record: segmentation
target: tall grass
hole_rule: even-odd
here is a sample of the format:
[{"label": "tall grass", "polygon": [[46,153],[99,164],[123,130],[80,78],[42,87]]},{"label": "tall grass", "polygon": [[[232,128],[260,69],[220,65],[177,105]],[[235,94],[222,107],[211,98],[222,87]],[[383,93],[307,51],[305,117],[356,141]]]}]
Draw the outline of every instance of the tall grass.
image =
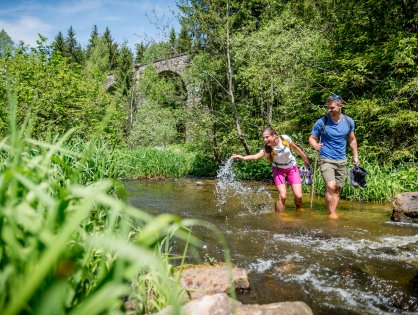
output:
[{"label": "tall grass", "polygon": [[[72,131],[56,139],[52,143],[31,139],[25,129],[17,130],[15,119],[16,102],[14,97],[9,97],[10,115],[10,135],[0,141],[1,162],[0,181],[0,307],[3,315],[26,314],[119,314],[123,308],[123,296],[135,295],[143,310],[155,311],[168,304],[178,305],[181,292],[174,278],[167,260],[162,259],[160,244],[169,242],[174,236],[195,245],[198,241],[191,236],[187,228],[192,222],[167,214],[153,217],[127,204],[112,194],[115,183],[104,178],[123,176],[123,170],[116,168],[115,161],[124,157],[119,153],[115,153],[104,144],[90,143],[85,147],[79,142],[69,142]],[[141,284],[146,283],[137,275],[156,275],[146,285],[154,294],[133,290],[132,283],[133,279]]]},{"label": "tall grass", "polygon": [[122,150],[118,152],[124,158],[118,159],[115,168],[122,170],[127,177],[136,178],[180,178],[190,173],[194,159],[194,154],[185,151],[175,147],[154,148],[144,147],[145,148],[129,149]]},{"label": "tall grass", "polygon": [[[345,199],[356,200],[362,200],[370,202],[383,203],[389,202],[394,196],[402,192],[413,191],[418,191],[418,166],[414,163],[405,164],[396,167],[390,164],[380,163],[374,160],[369,161],[364,156],[361,166],[367,170],[368,174],[366,178],[368,185],[366,188],[355,188],[349,184],[347,179],[341,191],[341,197]],[[234,165],[238,179],[254,179],[258,180],[265,179],[271,179],[271,169],[269,164],[263,161],[249,162],[243,162],[237,161]],[[323,180],[318,166],[317,168],[315,190],[316,195],[321,196],[325,195],[325,184]],[[303,184],[303,190],[306,194],[311,192],[311,187]]]}]

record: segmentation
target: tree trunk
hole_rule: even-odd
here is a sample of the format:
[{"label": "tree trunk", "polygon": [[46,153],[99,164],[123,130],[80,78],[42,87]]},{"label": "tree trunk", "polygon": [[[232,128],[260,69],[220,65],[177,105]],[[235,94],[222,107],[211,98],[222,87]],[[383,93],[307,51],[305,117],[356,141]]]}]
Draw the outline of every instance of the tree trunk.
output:
[{"label": "tree trunk", "polygon": [[[228,91],[230,96],[231,101],[231,105],[233,110],[237,132],[238,137],[242,144],[245,150],[247,155],[250,155],[251,153],[245,137],[242,132],[241,127],[240,121],[235,101],[234,93],[233,78],[233,74],[230,55],[230,45],[229,22],[229,17],[227,17],[227,21],[226,34],[227,35],[226,42],[227,66]],[[229,14],[229,6],[227,2],[227,14]]]},{"label": "tree trunk", "polygon": [[273,82],[271,82],[271,91],[270,89],[271,94],[270,99],[267,101],[266,106],[266,114],[267,126],[272,126],[272,108],[274,99],[273,94]]}]

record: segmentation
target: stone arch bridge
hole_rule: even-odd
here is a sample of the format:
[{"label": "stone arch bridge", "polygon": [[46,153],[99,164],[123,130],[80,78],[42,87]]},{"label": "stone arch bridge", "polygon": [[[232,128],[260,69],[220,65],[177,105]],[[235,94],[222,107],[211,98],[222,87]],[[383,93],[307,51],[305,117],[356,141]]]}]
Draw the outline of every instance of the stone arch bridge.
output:
[{"label": "stone arch bridge", "polygon": [[[186,68],[190,65],[190,60],[191,56],[187,53],[183,53],[181,54],[177,54],[162,60],[158,60],[153,63],[156,69],[157,73],[167,72],[167,71],[175,73],[179,75],[184,80],[183,76]],[[136,79],[140,79],[140,78],[143,73],[145,69],[149,64],[143,64],[139,65],[135,65],[134,69],[134,75]]]},{"label": "stone arch bridge", "polygon": [[[193,88],[187,81],[184,75],[186,69],[191,63],[191,55],[187,53],[180,53],[182,54],[177,54],[164,59],[158,60],[153,63],[158,74],[168,73],[166,72],[172,73],[180,77],[187,92],[188,103],[196,100],[196,88]],[[147,63],[147,64],[134,65],[134,77],[137,83],[140,81],[146,67],[152,63]],[[116,77],[111,73],[107,78],[104,85],[106,89],[111,89],[116,82]]]},{"label": "stone arch bridge", "polygon": [[[180,53],[182,54],[177,54],[164,59],[153,62],[157,73],[163,75],[167,73],[171,73],[179,77],[180,77],[187,94],[187,98],[186,105],[188,108],[192,108],[199,104],[201,99],[200,96],[200,91],[199,87],[194,85],[187,81],[185,75],[185,71],[187,67],[191,65],[191,55],[187,53]],[[134,78],[137,83],[140,81],[143,74],[146,68],[149,64],[134,65]],[[104,85],[106,89],[111,89],[116,82],[116,77],[111,73],[107,78]],[[186,126],[186,139],[189,139],[193,137],[190,133],[190,126]]]}]

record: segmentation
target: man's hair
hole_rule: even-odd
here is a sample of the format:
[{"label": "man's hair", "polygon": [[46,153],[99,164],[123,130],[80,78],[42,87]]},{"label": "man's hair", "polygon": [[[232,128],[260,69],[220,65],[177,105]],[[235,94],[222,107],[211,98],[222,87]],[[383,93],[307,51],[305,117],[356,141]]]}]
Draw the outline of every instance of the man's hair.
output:
[{"label": "man's hair", "polygon": [[343,101],[341,97],[342,96],[336,95],[338,94],[334,94],[330,96],[326,99],[326,104],[329,104],[334,102],[335,103],[338,105],[342,105]]}]

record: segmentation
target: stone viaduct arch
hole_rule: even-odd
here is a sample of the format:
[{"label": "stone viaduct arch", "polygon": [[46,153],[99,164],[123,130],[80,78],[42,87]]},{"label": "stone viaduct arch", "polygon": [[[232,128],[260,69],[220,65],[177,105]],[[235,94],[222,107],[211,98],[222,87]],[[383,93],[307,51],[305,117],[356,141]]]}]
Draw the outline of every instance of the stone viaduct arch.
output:
[{"label": "stone viaduct arch", "polygon": [[[158,74],[163,74],[169,72],[173,73],[181,78],[182,82],[187,94],[186,106],[190,109],[194,107],[200,103],[200,89],[189,82],[188,81],[185,76],[185,71],[187,67],[191,65],[191,60],[192,56],[186,52],[181,54],[177,54],[165,59],[155,61],[153,63]],[[142,64],[134,66],[134,77],[137,83],[140,81],[145,69],[149,64]],[[185,133],[186,141],[191,141],[194,136],[192,135],[190,123],[189,122],[185,129]]]},{"label": "stone viaduct arch", "polygon": [[[187,96],[186,106],[191,109],[200,103],[200,88],[188,82],[185,76],[185,71],[187,67],[191,65],[191,55],[187,53],[180,54],[174,55],[171,57],[153,62],[154,65],[158,74],[163,74],[167,72],[173,73],[181,78],[183,85],[186,90]],[[141,77],[145,69],[149,64],[134,65],[134,78],[137,83],[141,80]],[[110,74],[107,78],[104,84],[105,89],[112,89],[112,86],[116,83],[116,79],[114,75]],[[191,130],[193,129],[191,125],[194,122],[189,122],[189,124],[186,128],[186,141],[191,141],[195,136]]]},{"label": "stone viaduct arch", "polygon": [[[194,106],[200,102],[199,92],[198,88],[191,85],[186,79],[184,75],[187,67],[191,65],[191,55],[187,53],[181,53],[162,60],[158,60],[153,63],[156,69],[157,73],[172,72],[178,75],[182,79],[185,88],[187,92],[187,106]],[[139,81],[145,69],[149,64],[143,64],[139,65],[135,65],[134,70],[134,75],[135,79]]]},{"label": "stone viaduct arch", "polygon": [[[157,73],[160,73],[165,71],[169,71],[173,72],[177,74],[184,79],[183,75],[184,75],[185,70],[190,64],[190,56],[187,52],[182,54],[178,54],[168,58],[162,60],[158,60],[153,63],[156,69]],[[139,65],[135,65],[134,69],[134,74],[135,78],[140,80],[140,78],[143,73],[145,69],[149,64],[143,64]]]}]

